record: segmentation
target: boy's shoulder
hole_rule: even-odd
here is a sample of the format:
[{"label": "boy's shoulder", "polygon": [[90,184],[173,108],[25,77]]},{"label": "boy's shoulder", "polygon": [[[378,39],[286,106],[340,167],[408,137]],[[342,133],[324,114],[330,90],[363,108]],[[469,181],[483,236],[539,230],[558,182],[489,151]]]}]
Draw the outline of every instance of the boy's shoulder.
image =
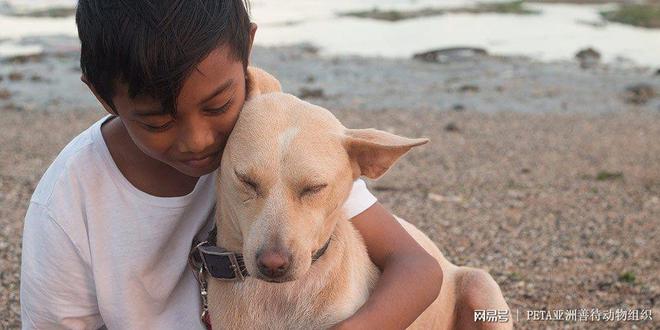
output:
[{"label": "boy's shoulder", "polygon": [[109,117],[105,116],[80,133],[69,142],[60,152],[49,166],[39,181],[31,198],[31,202],[46,205],[51,204],[54,194],[60,189],[71,188],[71,185],[78,185],[82,183],[80,179],[90,172],[97,170],[102,164],[102,159],[98,153],[100,133],[101,123]]}]

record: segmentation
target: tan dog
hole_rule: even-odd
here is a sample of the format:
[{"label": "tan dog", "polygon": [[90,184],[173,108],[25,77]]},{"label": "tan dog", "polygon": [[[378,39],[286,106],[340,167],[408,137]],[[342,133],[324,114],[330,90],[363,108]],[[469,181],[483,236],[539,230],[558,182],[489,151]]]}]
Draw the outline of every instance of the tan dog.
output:
[{"label": "tan dog", "polygon": [[[410,148],[427,143],[428,139],[409,139],[373,129],[346,129],[329,111],[280,92],[280,83],[274,78],[260,69],[249,68],[251,91],[223,153],[218,185],[217,245],[243,254],[245,265],[251,276],[242,281],[228,282],[209,279],[209,309],[213,329],[320,329],[329,327],[350,316],[366,301],[379,276],[378,270],[370,260],[361,237],[341,210],[355,180],[362,175],[374,179],[380,177]],[[447,261],[429,238],[408,222],[398,219],[405,229],[431,254],[437,258],[443,271],[441,295],[411,327],[419,329],[463,328],[472,323],[472,311],[476,308],[508,310],[499,288],[488,274],[479,270],[456,266]],[[328,242],[327,251],[313,264],[312,256]],[[511,324],[481,323],[488,326],[509,328]]]}]

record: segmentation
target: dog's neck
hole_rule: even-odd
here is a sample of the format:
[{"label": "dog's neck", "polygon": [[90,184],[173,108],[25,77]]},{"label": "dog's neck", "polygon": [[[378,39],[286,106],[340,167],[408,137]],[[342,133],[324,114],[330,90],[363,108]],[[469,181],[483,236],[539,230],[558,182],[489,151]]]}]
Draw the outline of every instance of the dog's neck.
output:
[{"label": "dog's neck", "polygon": [[230,203],[226,202],[226,199],[222,193],[219,193],[219,204],[217,208],[218,212],[216,212],[215,219],[217,230],[216,241],[216,245],[224,248],[231,252],[242,253],[243,245],[243,236],[240,230],[236,214],[232,208]]}]

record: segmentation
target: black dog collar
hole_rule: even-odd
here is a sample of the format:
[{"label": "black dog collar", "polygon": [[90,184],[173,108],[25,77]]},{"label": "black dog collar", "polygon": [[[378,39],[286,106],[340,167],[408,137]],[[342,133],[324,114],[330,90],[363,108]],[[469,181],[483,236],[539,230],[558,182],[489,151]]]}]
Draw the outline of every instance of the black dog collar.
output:
[{"label": "black dog collar", "polygon": [[[215,245],[217,232],[217,228],[215,225],[208,236],[207,240],[202,242],[193,241],[193,245],[189,256],[189,260],[194,269],[199,269],[202,267],[212,277],[218,279],[231,281],[236,280],[241,281],[249,275],[244,263],[243,254],[232,252]],[[327,249],[331,239],[328,239],[324,246],[316,252],[312,258],[312,263],[319,259],[323,255]]]}]

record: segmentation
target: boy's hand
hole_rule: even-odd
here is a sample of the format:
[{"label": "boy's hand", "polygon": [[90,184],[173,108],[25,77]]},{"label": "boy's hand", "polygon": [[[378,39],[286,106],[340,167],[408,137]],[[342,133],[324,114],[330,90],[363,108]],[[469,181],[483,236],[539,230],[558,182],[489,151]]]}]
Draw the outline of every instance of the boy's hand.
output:
[{"label": "boy's hand", "polygon": [[382,272],[374,290],[365,304],[350,318],[336,325],[331,329],[363,329],[372,328],[381,330],[388,329],[404,329],[414,322],[438,296],[442,282],[442,271],[437,260],[426,252],[407,232],[401,225],[380,203],[376,203],[360,214],[352,218],[351,222],[360,233],[364,239],[370,258]]}]

